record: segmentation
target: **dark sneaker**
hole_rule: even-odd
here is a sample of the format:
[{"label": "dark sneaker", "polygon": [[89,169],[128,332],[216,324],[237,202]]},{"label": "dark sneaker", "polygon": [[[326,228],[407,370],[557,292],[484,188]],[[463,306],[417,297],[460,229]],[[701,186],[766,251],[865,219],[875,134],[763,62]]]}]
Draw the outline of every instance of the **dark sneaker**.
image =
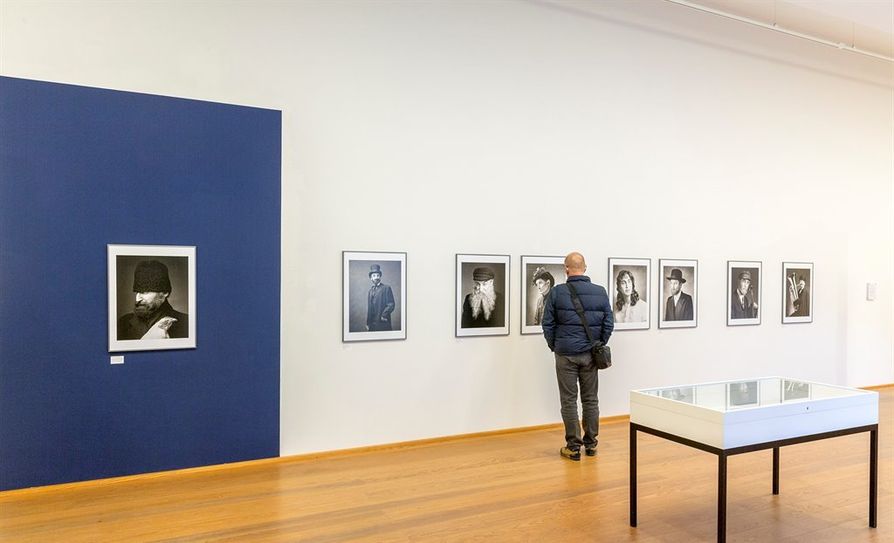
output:
[{"label": "dark sneaker", "polygon": [[580,461],[581,457],[580,450],[572,450],[567,447],[563,447],[560,451],[561,456],[573,461]]},{"label": "dark sneaker", "polygon": [[590,457],[596,456],[597,454],[597,449],[594,445],[593,447],[587,447],[585,450],[585,454]]}]

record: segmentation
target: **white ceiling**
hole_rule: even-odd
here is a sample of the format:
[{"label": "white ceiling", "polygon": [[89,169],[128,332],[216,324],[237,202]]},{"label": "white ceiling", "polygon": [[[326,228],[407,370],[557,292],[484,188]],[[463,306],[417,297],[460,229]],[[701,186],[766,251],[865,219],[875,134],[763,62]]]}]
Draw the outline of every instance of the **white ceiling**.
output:
[{"label": "white ceiling", "polygon": [[894,35],[894,0],[787,0],[788,2],[808,9],[812,9],[830,15],[838,17]]}]

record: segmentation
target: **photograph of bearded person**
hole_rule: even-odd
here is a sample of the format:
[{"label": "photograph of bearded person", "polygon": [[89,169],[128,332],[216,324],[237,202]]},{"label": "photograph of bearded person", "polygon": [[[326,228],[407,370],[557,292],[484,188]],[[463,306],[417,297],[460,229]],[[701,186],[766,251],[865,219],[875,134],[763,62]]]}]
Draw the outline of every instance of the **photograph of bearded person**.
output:
[{"label": "photograph of bearded person", "polygon": [[462,308],[461,328],[470,328],[505,327],[505,311],[503,294],[495,290],[495,271],[490,267],[475,267],[472,273],[472,292],[465,296]]},{"label": "photograph of bearded person", "polygon": [[132,290],[134,294],[133,312],[124,315],[117,321],[117,340],[127,340],[185,338],[189,337],[188,315],[175,310],[168,301],[172,291],[168,268],[165,264],[157,260],[143,260],[138,262],[134,271]]}]

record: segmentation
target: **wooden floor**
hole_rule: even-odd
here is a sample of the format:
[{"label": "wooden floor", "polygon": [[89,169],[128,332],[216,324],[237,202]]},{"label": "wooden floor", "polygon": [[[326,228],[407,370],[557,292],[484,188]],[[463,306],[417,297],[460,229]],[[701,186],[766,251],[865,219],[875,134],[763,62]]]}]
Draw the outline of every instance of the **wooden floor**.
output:
[{"label": "wooden floor", "polygon": [[[325,458],[283,460],[196,472],[175,472],[125,480],[0,493],[0,541],[70,542],[129,541],[607,541],[713,541],[716,533],[716,456],[643,434],[639,440],[639,528],[628,527],[628,424],[603,424],[599,456],[574,463],[558,457],[563,431],[555,428]],[[728,497],[728,540],[762,542],[894,542],[894,387],[881,390],[881,412],[878,529],[868,529],[868,433],[785,447],[781,454],[781,494],[771,495],[771,450],[730,457]]]}]

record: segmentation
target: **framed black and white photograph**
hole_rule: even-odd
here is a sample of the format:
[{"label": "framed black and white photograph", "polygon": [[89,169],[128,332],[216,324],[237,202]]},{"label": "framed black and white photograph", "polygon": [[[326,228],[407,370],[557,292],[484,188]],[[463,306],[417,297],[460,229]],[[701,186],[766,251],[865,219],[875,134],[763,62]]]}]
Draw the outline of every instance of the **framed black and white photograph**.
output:
[{"label": "framed black and white photograph", "polygon": [[486,255],[456,254],[456,267],[455,336],[459,337],[505,335],[509,335],[509,289],[510,255]]},{"label": "framed black and white photograph", "polygon": [[108,283],[108,328],[110,352],[139,351],[196,348],[196,246],[129,245],[109,245],[107,247]]},{"label": "framed black and white photograph", "polygon": [[813,321],[813,286],[814,268],[813,263],[799,262],[783,262],[783,286],[782,293],[783,311],[782,320],[783,324],[794,323],[809,323]]},{"label": "framed black and white photograph", "polygon": [[662,389],[660,392],[660,397],[682,402],[692,404],[696,404],[696,387],[692,386],[687,386],[685,387],[681,387],[666,389]]},{"label": "framed black and white photograph", "polygon": [[697,326],[698,308],[698,261],[689,259],[659,259],[659,266],[660,270],[659,285],[658,308],[659,328],[688,328]]},{"label": "framed black and white photograph", "polygon": [[750,407],[759,405],[760,397],[758,381],[745,381],[730,383],[727,384],[727,408]]},{"label": "framed black and white photograph", "polygon": [[552,256],[521,256],[521,334],[542,334],[542,322],[545,300],[549,293],[556,285],[564,283],[566,279],[564,265],[564,257]]},{"label": "framed black and white photograph", "polygon": [[403,252],[371,252],[343,251],[343,342],[390,340],[405,340],[407,335],[407,254]]},{"label": "framed black and white photograph", "polygon": [[782,396],[783,402],[804,399],[810,399],[811,395],[811,387],[810,383],[794,380],[782,379]]},{"label": "framed black and white photograph", "polygon": [[614,321],[614,330],[642,330],[649,329],[651,313],[649,304],[652,300],[650,289],[651,285],[651,258],[608,258],[608,278],[609,296],[612,306]]},{"label": "framed black and white photograph", "polygon": [[727,306],[727,326],[752,325],[760,325],[761,319],[762,261],[728,261],[726,306]]}]

